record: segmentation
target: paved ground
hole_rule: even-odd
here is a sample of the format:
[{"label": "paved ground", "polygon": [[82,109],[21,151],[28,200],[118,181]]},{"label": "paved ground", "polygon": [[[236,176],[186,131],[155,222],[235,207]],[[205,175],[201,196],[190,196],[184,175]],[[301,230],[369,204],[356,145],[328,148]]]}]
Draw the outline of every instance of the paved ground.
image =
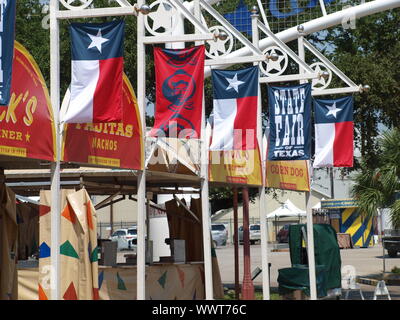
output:
[{"label": "paved ground", "polygon": [[[382,248],[379,244],[370,248],[340,249],[342,263],[342,267],[346,265],[350,265],[354,267],[356,271],[356,275],[366,277],[372,275],[381,273],[383,269]],[[234,284],[234,249],[233,245],[227,245],[216,249],[223,284]],[[278,273],[278,269],[291,266],[289,252],[270,252],[274,245],[270,245],[268,258],[271,264],[270,275],[271,290],[277,290],[278,285],[277,281]],[[261,267],[261,246],[258,244],[251,246],[251,271],[257,267]],[[390,258],[385,254],[385,270],[389,271],[395,266],[400,267],[400,255],[396,258]],[[365,299],[371,300],[373,297],[375,286],[361,284],[361,288]],[[400,300],[400,286],[387,286],[393,300]],[[242,282],[243,276],[243,246],[239,247],[239,281]],[[117,262],[121,263],[125,262],[124,254],[132,253],[132,251],[119,251]],[[359,293],[351,292],[348,298],[356,300],[360,299]],[[260,286],[262,282],[261,274],[254,281],[254,286]],[[280,249],[288,248],[287,245],[280,245]]]},{"label": "paved ground", "polygon": [[[342,266],[351,265],[355,268],[357,276],[366,276],[372,274],[381,273],[383,269],[382,247],[378,245],[370,248],[346,249],[340,250],[342,262]],[[217,255],[222,277],[222,281],[227,283],[234,282],[234,249],[232,245],[217,248]],[[268,256],[271,264],[271,285],[277,285],[278,269],[291,266],[289,252],[270,252]],[[251,245],[251,269],[253,270],[257,267],[261,267],[261,245]],[[390,258],[386,255],[385,257],[386,271],[390,271],[395,266],[400,267],[400,255],[396,258]],[[240,246],[239,253],[239,259],[240,279],[242,279],[243,263],[243,246]],[[254,284],[261,284],[261,275],[254,280]],[[271,251],[272,245],[269,249]]]},{"label": "paved ground", "polygon": [[[354,266],[357,276],[363,276],[367,277],[371,275],[381,273],[383,269],[382,248],[379,244],[370,248],[340,249],[342,263],[342,267],[346,265],[350,265]],[[234,249],[232,245],[228,245],[225,247],[217,247],[217,255],[221,272],[222,282],[226,284],[234,283]],[[291,266],[289,252],[270,252],[268,256],[271,267],[270,271],[271,275],[271,287],[276,289],[278,285],[277,280],[279,269]],[[257,267],[261,267],[261,245],[251,245],[251,271]],[[385,254],[385,270],[389,271],[395,266],[400,267],[400,255],[396,258],[390,258]],[[375,286],[361,285],[365,299],[372,299],[375,288]],[[242,281],[243,277],[243,246],[239,247],[239,280]],[[400,299],[400,286],[388,286],[392,299]],[[254,285],[261,285],[262,279],[260,274],[254,281]],[[359,299],[359,294],[353,292],[349,295],[349,299]],[[273,249],[271,244],[269,250]]]}]

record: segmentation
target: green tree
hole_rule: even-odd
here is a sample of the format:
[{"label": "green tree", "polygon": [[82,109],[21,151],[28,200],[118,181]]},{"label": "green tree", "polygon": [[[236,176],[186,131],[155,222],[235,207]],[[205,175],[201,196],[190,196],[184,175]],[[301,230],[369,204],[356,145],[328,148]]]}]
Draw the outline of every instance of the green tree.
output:
[{"label": "green tree", "polygon": [[[372,168],[378,160],[380,150],[377,138],[380,132],[379,128],[382,124],[389,128],[400,128],[400,73],[400,13],[399,9],[393,9],[356,20],[355,29],[346,29],[340,25],[330,29],[325,33],[320,33],[318,38],[314,37],[314,42],[320,47],[330,48],[326,53],[332,62],[357,84],[368,84],[371,88],[368,93],[356,94],[354,108],[355,138],[363,158],[364,164]],[[359,4],[359,1],[347,0],[347,4]],[[340,85],[337,80],[334,85]]]},{"label": "green tree", "polygon": [[352,189],[352,195],[356,200],[362,212],[371,217],[377,214],[377,209],[390,208],[390,217],[394,228],[400,228],[400,199],[396,200],[396,196],[400,191],[400,132],[399,128],[384,132],[378,139],[378,152],[379,156],[373,167],[365,161],[362,161],[360,172],[356,174],[355,179],[356,183]]}]

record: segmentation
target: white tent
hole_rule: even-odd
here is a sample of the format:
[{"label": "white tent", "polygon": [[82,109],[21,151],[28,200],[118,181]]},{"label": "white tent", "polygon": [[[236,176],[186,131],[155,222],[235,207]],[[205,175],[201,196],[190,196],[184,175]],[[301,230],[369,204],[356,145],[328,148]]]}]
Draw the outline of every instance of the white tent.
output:
[{"label": "white tent", "polygon": [[[316,210],[321,209],[321,202],[318,203],[314,206],[311,208]],[[325,198],[320,199],[323,200],[325,200]]]},{"label": "white tent", "polygon": [[286,217],[295,217],[306,216],[306,211],[304,211],[298,208],[288,199],[287,199],[280,207],[267,215],[267,219],[277,218]]}]

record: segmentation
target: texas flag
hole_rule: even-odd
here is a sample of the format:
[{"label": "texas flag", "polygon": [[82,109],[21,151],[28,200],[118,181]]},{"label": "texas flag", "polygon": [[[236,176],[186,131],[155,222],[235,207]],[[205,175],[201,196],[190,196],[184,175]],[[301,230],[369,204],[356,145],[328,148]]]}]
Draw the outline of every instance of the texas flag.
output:
[{"label": "texas flag", "polygon": [[213,121],[213,130],[210,150],[215,151],[244,150],[253,150],[257,148],[257,115],[258,93],[258,66],[233,71],[219,70],[212,70],[212,79],[214,100]]},{"label": "texas flag", "polygon": [[323,167],[353,167],[353,146],[354,136],[353,132],[354,128],[353,119],[353,96],[348,96],[334,100],[324,100],[314,99],[315,113],[315,158],[313,166],[316,168]]},{"label": "texas flag", "polygon": [[66,112],[62,117],[61,121],[68,123],[86,123],[119,122],[122,120],[122,98],[123,76],[123,45],[125,21],[113,21],[107,23],[97,24],[75,23],[71,24],[70,29],[71,45],[72,49],[71,86],[71,94],[70,103]]}]

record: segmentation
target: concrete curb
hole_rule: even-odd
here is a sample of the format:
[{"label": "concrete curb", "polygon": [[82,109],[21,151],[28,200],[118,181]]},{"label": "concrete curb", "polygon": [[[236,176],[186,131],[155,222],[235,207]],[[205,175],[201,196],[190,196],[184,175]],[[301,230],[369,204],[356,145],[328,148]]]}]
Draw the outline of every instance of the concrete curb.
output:
[{"label": "concrete curb", "polygon": [[356,282],[362,284],[370,285],[372,286],[376,286],[378,284],[379,280],[366,278],[357,278]]},{"label": "concrete curb", "polygon": [[[370,285],[372,286],[376,286],[380,280],[368,278],[359,277],[361,278],[357,278],[356,282],[362,284]],[[400,284],[400,279],[394,279],[386,278],[388,279],[384,279],[386,285],[393,286],[399,286]]]}]

